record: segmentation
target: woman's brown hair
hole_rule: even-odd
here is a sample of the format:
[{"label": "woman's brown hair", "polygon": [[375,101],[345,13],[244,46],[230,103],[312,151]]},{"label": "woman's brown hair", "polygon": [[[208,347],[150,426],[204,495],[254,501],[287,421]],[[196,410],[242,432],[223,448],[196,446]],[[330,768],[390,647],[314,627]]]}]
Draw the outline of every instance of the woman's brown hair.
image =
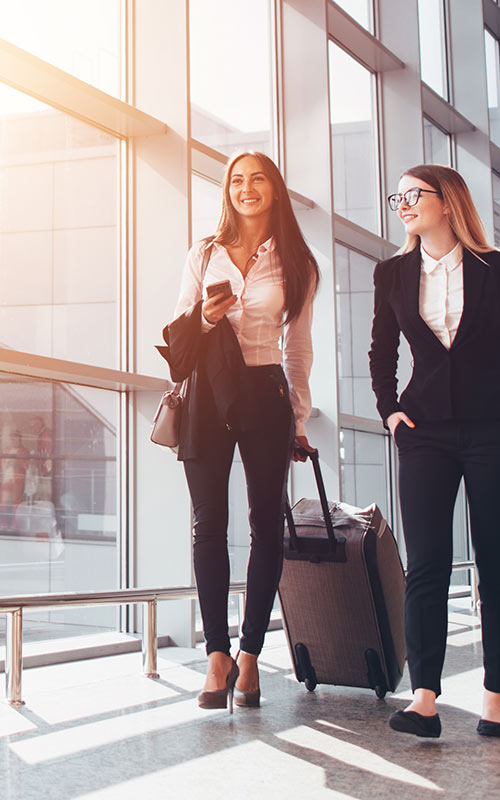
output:
[{"label": "woman's brown hair", "polygon": [[232,171],[236,163],[242,158],[249,156],[257,158],[261,165],[263,172],[271,182],[274,192],[274,201],[271,209],[270,232],[274,238],[282,266],[285,288],[285,322],[289,323],[299,315],[310,292],[316,290],[319,280],[319,271],[317,263],[301,232],[291,205],[289,194],[280,172],[272,160],[266,155],[257,151],[245,151],[237,154],[230,159],[226,167],[223,183],[223,196],[221,216],[217,228],[214,241],[227,245],[235,244],[239,238],[239,217],[232,204],[229,191]]},{"label": "woman's brown hair", "polygon": [[[457,238],[464,247],[473,252],[480,253],[490,252],[496,248],[487,241],[485,230],[482,222],[472,200],[469,190],[462,176],[455,170],[449,167],[433,164],[426,164],[413,167],[405,171],[402,177],[408,175],[424,181],[436,190],[448,209],[448,217],[450,225]],[[404,254],[418,247],[420,236],[409,234],[405,243],[399,252]]]}]

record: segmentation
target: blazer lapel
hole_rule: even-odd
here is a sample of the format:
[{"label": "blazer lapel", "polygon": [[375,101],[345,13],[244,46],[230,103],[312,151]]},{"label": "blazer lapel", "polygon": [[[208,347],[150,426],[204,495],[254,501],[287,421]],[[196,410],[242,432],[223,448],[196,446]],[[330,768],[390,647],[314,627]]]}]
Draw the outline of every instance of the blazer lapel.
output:
[{"label": "blazer lapel", "polygon": [[420,249],[421,248],[417,247],[403,258],[401,264],[401,280],[407,313],[412,320],[419,315],[419,297],[420,275],[421,264]]},{"label": "blazer lapel", "polygon": [[484,282],[487,272],[491,268],[488,263],[483,263],[487,260],[483,255],[477,256],[468,250],[464,248],[463,263],[463,284],[464,302],[462,316],[459,325],[452,347],[456,347],[466,335],[477,314],[480,303]]}]

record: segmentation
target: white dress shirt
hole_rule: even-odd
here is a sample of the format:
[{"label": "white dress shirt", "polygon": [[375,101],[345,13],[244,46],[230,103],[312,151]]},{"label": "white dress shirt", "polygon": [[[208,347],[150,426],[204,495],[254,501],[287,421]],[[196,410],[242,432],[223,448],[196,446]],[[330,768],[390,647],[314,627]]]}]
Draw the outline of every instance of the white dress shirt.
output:
[{"label": "white dress shirt", "polygon": [[[289,384],[291,401],[296,423],[296,435],[304,435],[306,422],[311,410],[309,379],[313,356],[311,332],[313,304],[313,291],[308,297],[300,314],[284,330],[283,353],[280,346],[283,329],[284,305],[284,290],[282,268],[273,236],[258,247],[257,257],[245,277],[232,261],[225,247],[217,243],[213,244],[210,260],[202,281],[203,243],[196,243],[188,253],[183,273],[180,294],[175,311],[175,317],[179,316],[201,299],[206,297],[206,285],[230,279],[233,294],[237,295],[237,300],[226,313],[238,339],[246,366],[257,366],[271,364],[282,364]],[[212,326],[203,318],[202,329],[208,331]]]},{"label": "white dress shirt", "polygon": [[450,348],[454,339],[462,316],[464,299],[463,292],[463,248],[459,241],[456,246],[439,260],[434,260],[421,246],[421,264],[419,306],[419,311],[422,318],[446,348]]}]

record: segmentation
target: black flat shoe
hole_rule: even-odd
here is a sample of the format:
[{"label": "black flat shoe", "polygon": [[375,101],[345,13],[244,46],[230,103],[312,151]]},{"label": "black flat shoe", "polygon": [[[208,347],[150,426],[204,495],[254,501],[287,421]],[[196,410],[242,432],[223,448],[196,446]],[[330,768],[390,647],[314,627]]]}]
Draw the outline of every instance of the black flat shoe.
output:
[{"label": "black flat shoe", "polygon": [[480,735],[487,736],[496,737],[500,737],[500,723],[491,721],[481,718],[477,726],[477,731]]},{"label": "black flat shoe", "polygon": [[411,734],[422,737],[438,738],[441,733],[441,723],[438,713],[430,717],[424,716],[416,712],[399,710],[391,714],[389,718],[389,724],[392,729],[397,731]]}]

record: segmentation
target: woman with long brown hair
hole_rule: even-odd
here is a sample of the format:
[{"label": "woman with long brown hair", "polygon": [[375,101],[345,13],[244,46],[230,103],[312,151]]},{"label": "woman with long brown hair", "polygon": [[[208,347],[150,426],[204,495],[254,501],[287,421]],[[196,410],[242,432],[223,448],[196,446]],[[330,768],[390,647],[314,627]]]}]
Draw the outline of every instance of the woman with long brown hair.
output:
[{"label": "woman with long brown hair", "polygon": [[[400,501],[408,561],[405,607],[406,640],[413,701],[407,709],[394,712],[389,719],[392,729],[425,737],[439,737],[442,728],[435,701],[440,694],[447,633],[447,604],[452,562],[453,511],[460,482],[464,478],[469,504],[472,541],[479,573],[485,677],[483,711],[477,729],[481,735],[500,736],[500,534],[495,514],[500,482],[500,253],[489,244],[464,179],[452,168],[429,164],[411,168],[402,175],[397,192],[388,198],[390,208],[398,213],[407,233],[407,241],[396,256],[375,266],[375,300],[370,367],[379,412],[398,447]],[[413,356],[413,375],[398,398],[396,373],[400,333],[408,340]]]},{"label": "woman with long brown hair", "polygon": [[[188,254],[174,320],[165,331],[173,380],[189,379],[179,445],[191,496],[194,516],[194,564],[208,657],[208,670],[205,686],[197,701],[202,708],[226,707],[229,696],[231,710],[235,682],[237,706],[259,706],[260,694],[257,660],[263,643],[282,568],[283,503],[290,458],[297,458],[296,447],[308,447],[304,426],[311,408],[308,381],[312,360],[311,328],[313,299],[318,280],[318,266],[299,229],[283,179],[271,159],[261,153],[245,152],[236,156],[228,163],[224,180],[222,214],[215,235],[194,246]],[[227,610],[229,575],[227,540],[229,475],[236,443],[239,449],[247,481],[251,543],[247,575],[247,593],[238,664],[231,658]]]}]

